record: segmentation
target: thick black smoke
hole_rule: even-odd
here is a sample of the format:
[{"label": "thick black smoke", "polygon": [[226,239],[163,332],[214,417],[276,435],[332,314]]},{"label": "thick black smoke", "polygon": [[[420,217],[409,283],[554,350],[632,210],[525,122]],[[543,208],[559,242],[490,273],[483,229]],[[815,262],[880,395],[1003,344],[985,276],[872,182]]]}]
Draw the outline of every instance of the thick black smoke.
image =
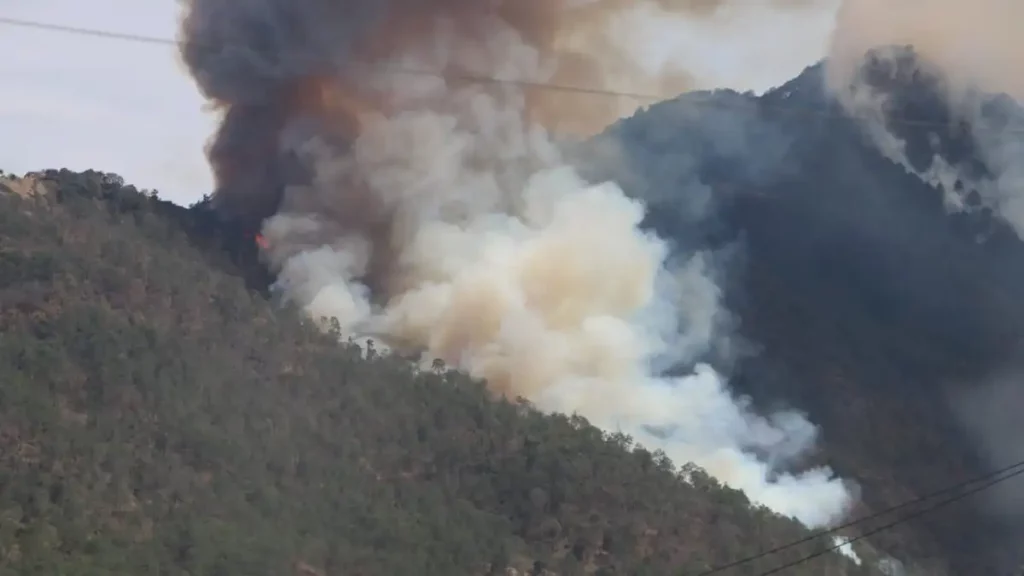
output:
[{"label": "thick black smoke", "polygon": [[299,87],[309,78],[334,77],[351,65],[354,43],[366,34],[386,8],[385,2],[354,1],[306,1],[248,0],[244,2],[201,0],[189,2],[182,24],[182,57],[205,96],[225,114],[208,150],[217,185],[213,196],[215,208],[223,215],[250,230],[257,231],[262,221],[278,210],[284,185],[303,181],[295,156],[282,149],[281,132],[295,118]]},{"label": "thick black smoke", "polygon": [[[225,114],[208,152],[217,184],[213,202],[221,213],[254,229],[279,207],[282,185],[292,182],[295,147],[314,133],[343,141],[359,131],[357,116],[368,111],[395,112],[393,79],[381,77],[383,68],[392,76],[419,74],[443,76],[450,85],[487,77],[582,88],[577,92],[534,87],[522,90],[527,102],[523,111],[531,121],[553,130],[593,134],[640,104],[633,98],[615,98],[586,91],[605,89],[656,94],[678,93],[693,87],[691,75],[672,62],[653,72],[638,64],[634,42],[645,37],[644,24],[665,17],[707,18],[731,7],[729,0],[667,2],[663,0],[213,0],[184,0],[182,57],[204,95]],[[538,63],[536,73],[525,76],[508,75],[517,68],[473,51],[480,41],[498,34],[516,34],[521,49],[531,50]],[[817,0],[777,0],[773,5],[782,10],[803,8]],[[409,56],[418,52],[444,64],[427,67],[409,64]],[[623,14],[644,13],[646,19],[623,19]],[[302,119],[312,120],[303,128],[293,126]],[[523,53],[509,54],[509,61],[523,58]],[[303,137],[281,136],[288,131],[301,133]]]}]

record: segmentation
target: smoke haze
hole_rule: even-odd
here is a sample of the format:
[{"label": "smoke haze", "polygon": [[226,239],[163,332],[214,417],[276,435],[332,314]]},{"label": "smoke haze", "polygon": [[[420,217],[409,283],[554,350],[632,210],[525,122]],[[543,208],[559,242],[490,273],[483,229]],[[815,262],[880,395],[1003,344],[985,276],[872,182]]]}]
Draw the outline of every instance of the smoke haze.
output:
[{"label": "smoke haze", "polygon": [[[1024,389],[1021,385],[1019,373],[1008,371],[997,375],[980,385],[964,390],[951,390],[951,402],[961,423],[981,448],[983,454],[993,469],[1002,469],[1022,460],[1019,438],[1024,431],[1019,415],[1019,409],[1024,403]],[[984,494],[989,512],[1003,518],[1019,522],[1024,515],[1024,489],[1020,478],[1015,479],[995,485]]]},{"label": "smoke haze", "polygon": [[[717,2],[592,2],[435,0],[384,2],[268,0],[241,2],[194,0],[186,4],[183,56],[204,93],[224,111],[224,121],[209,151],[219,185],[213,201],[219,212],[263,231],[266,259],[278,276],[277,290],[318,318],[336,318],[345,335],[375,339],[392,348],[421,351],[426,366],[436,358],[486,380],[495,393],[525,397],[544,410],[579,413],[605,429],[628,432],[650,449],[662,449],[679,465],[691,460],[761,504],[815,527],[836,520],[850,505],[848,489],[825,468],[794,474],[774,470],[812,449],[818,430],[799,413],[780,412],[762,416],[730,393],[722,376],[701,358],[730,337],[715,275],[716,253],[674,253],[671,245],[640,228],[646,208],[612,184],[587,184],[563,159],[548,130],[588,132],[622,114],[621,103],[506,83],[480,83],[466,78],[494,77],[598,87],[625,80],[639,91],[645,84],[684,89],[687,75],[678,71],[645,72],[607,30],[633,7],[700,16],[716,7]],[[693,366],[689,376],[661,377],[664,367]]]},{"label": "smoke haze", "polygon": [[1024,17],[1024,4],[1011,0],[980,0],[973,2],[954,0],[906,0],[899,2],[887,2],[883,0],[844,0],[839,11],[829,55],[830,75],[835,86],[842,86],[856,70],[867,51],[877,47],[891,45],[910,45],[927,60],[939,66],[952,81],[962,86],[977,86],[987,91],[1007,93],[1019,98],[1024,96],[1024,75],[1020,63],[1024,50],[1024,40],[1017,25]]},{"label": "smoke haze", "polygon": [[[971,210],[968,194],[977,192],[984,206],[994,209],[1024,239],[1024,131],[1024,112],[1017,103],[1024,97],[1024,74],[1019,61],[1024,52],[1024,40],[1016,25],[1024,16],[1024,4],[1011,0],[989,0],[967,3],[954,0],[911,0],[895,3],[878,0],[844,0],[838,15],[829,55],[828,83],[851,112],[865,120],[864,127],[883,153],[928,183],[941,187],[950,211]],[[923,77],[945,109],[933,121],[947,120],[949,125],[932,127],[932,143],[909,142],[898,125],[902,120],[892,94],[864,77],[864,55],[872,49],[876,58],[894,60],[890,70],[906,86]],[[941,141],[965,137],[988,173],[980,175],[948,154]],[[902,50],[878,51],[878,47],[913,47],[914,62],[909,62]],[[928,162],[914,161],[913,155],[928,154]],[[928,127],[918,126],[913,129],[920,134],[928,134]],[[958,134],[960,123],[966,123],[968,134]],[[1007,95],[1011,98],[993,98],[994,94]]]}]

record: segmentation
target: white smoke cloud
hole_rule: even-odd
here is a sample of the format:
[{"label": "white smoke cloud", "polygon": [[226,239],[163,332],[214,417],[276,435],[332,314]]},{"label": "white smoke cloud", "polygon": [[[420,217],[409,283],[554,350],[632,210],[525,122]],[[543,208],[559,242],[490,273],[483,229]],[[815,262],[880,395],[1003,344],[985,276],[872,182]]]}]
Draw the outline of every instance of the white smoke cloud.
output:
[{"label": "white smoke cloud", "polygon": [[[733,397],[719,372],[698,360],[722,338],[720,319],[727,316],[711,272],[714,254],[697,253],[670,261],[670,245],[639,227],[645,208],[612,183],[589,185],[566,164],[544,130],[524,123],[524,100],[514,87],[447,86],[442,79],[389,76],[367,78],[368,82],[390,82],[398,113],[369,116],[351,148],[342,151],[315,137],[299,148],[314,171],[313,184],[288,188],[281,211],[264,225],[268,260],[279,272],[278,290],[317,317],[336,317],[347,335],[377,338],[393,348],[422,350],[425,365],[436,358],[486,380],[496,392],[525,397],[544,410],[579,414],[605,429],[627,432],[650,449],[662,449],[679,465],[692,461],[754,501],[813,527],[830,523],[846,511],[851,495],[826,467],[791,475],[774,469],[811,449],[818,430],[800,414],[791,411],[759,416],[745,400]],[[475,55],[460,68],[535,78],[541,64],[535,54],[495,20],[492,32],[471,50],[451,49],[449,36],[436,35],[436,44],[417,50],[418,64],[449,65],[451,55]],[[688,376],[660,377],[667,365],[696,365]],[[362,226],[349,226],[355,214]]]},{"label": "white smoke cloud", "polygon": [[832,539],[833,545],[837,552],[849,558],[858,566],[862,564],[862,560],[853,547],[850,539],[842,536],[834,536]]}]

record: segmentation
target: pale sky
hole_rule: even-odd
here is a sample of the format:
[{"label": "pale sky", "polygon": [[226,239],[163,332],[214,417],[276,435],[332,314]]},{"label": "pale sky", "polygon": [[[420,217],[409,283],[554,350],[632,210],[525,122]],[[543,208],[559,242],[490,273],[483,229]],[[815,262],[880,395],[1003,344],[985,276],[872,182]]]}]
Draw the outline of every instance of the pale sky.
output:
[{"label": "pale sky", "polygon": [[[203,101],[179,61],[174,47],[84,36],[0,25],[0,169],[17,173],[46,168],[94,169],[117,173],[140,188],[158,189],[162,197],[184,205],[195,201],[213,186],[202,150],[217,120],[203,110]],[[830,31],[834,7],[779,13],[760,8],[766,0],[744,0],[714,23],[659,22],[655,41],[642,50],[649,62],[680,61],[709,88],[718,86],[760,91],[794,77],[804,67],[821,57]],[[0,0],[0,16],[171,39],[175,38],[179,8],[175,0],[140,1],[131,0]]]}]

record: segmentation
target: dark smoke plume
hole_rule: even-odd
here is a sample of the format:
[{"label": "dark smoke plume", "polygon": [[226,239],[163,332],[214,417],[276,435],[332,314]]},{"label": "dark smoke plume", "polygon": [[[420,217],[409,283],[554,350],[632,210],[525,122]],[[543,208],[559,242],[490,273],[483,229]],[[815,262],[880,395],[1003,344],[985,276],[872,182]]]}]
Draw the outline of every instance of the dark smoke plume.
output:
[{"label": "dark smoke plume", "polygon": [[[583,91],[550,90],[542,87],[524,88],[528,118],[552,130],[591,135],[644,102],[587,92],[596,88],[637,93],[674,94],[694,87],[689,72],[671,67],[651,72],[637,65],[636,45],[644,31],[627,30],[623,18],[642,13],[645,18],[673,17],[706,18],[733,4],[726,0],[184,0],[182,56],[204,94],[225,116],[208,152],[217,184],[215,203],[222,213],[255,229],[279,207],[282,186],[303,178],[282,140],[282,132],[302,118],[332,128],[336,139],[352,138],[359,131],[359,115],[395,106],[388,80],[380,80],[380,70],[387,69],[390,76],[439,74],[453,84],[491,78],[553,84]],[[475,41],[497,33],[499,28],[512,31],[540,64],[534,74],[526,75],[493,67],[490,55],[473,53]],[[438,58],[444,65],[408,65],[409,51],[445,51],[464,47],[465,53]],[[779,9],[805,8],[818,0],[772,0]],[[441,36],[461,38],[463,42],[434,42]]]},{"label": "dark smoke plume", "polygon": [[[818,430],[799,413],[784,411],[763,415],[730,393],[725,380],[704,358],[730,338],[713,253],[670,253],[669,244],[641,227],[646,208],[612,183],[594,185],[583,180],[567,162],[550,132],[592,133],[638,105],[634,100],[539,87],[529,82],[654,93],[685,89],[686,72],[666,70],[653,74],[636,63],[629,44],[643,32],[622,25],[679,12],[702,18],[724,3],[605,0],[391,0],[191,0],[184,21],[184,58],[206,96],[225,113],[209,153],[217,179],[214,206],[264,238],[263,256],[276,276],[275,289],[316,319],[335,319],[345,336],[419,354],[426,367],[438,360],[483,379],[494,393],[527,398],[543,410],[581,414],[602,428],[626,430],[650,449],[663,449],[676,463],[695,462],[758,502],[813,526],[830,523],[847,509],[852,495],[827,467],[797,473],[779,468],[812,448]],[[694,367],[692,372],[662,375],[668,366]],[[523,82],[484,82],[483,77]]]}]

